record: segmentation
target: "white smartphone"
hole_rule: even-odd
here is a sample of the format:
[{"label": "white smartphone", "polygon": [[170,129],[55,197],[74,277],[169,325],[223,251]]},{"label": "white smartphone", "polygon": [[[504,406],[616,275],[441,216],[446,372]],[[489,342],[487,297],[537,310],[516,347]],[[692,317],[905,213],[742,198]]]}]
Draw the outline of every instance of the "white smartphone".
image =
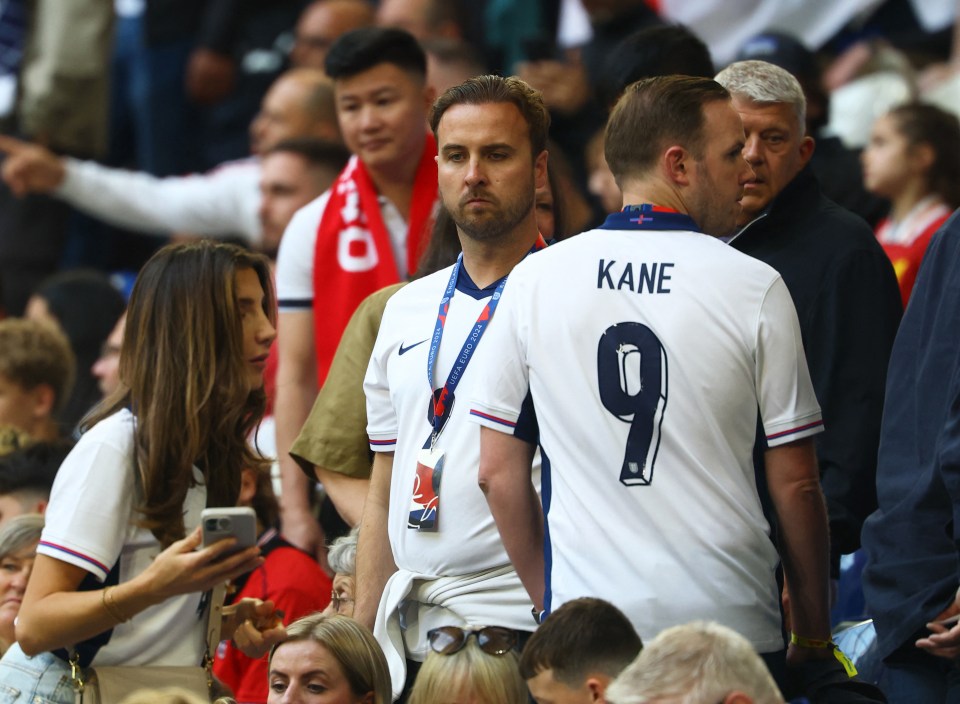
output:
[{"label": "white smartphone", "polygon": [[203,546],[206,547],[223,539],[232,537],[237,539],[237,543],[227,554],[231,554],[255,546],[257,541],[256,515],[253,509],[248,507],[237,507],[233,508],[206,508],[201,513],[201,522],[203,542]]}]

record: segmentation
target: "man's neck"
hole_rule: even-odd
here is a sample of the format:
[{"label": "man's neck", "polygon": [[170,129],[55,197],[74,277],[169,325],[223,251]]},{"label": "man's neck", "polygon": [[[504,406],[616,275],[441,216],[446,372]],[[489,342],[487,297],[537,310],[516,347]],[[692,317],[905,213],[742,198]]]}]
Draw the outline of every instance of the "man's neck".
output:
[{"label": "man's neck", "polygon": [[527,254],[535,244],[540,235],[532,214],[529,220],[516,227],[512,232],[492,241],[479,242],[460,232],[459,236],[463,251],[463,265],[471,279],[479,288],[485,288],[507,275]]},{"label": "man's neck", "polygon": [[416,153],[412,154],[395,164],[387,164],[374,167],[366,165],[367,171],[379,195],[386,197],[397,209],[405,220],[409,220],[410,209],[416,176],[421,160],[423,144]]},{"label": "man's neck", "polygon": [[623,192],[623,206],[647,204],[668,208],[687,215],[689,211],[680,193],[676,190],[664,187],[660,187],[656,184],[637,183],[636,185],[628,185]]}]

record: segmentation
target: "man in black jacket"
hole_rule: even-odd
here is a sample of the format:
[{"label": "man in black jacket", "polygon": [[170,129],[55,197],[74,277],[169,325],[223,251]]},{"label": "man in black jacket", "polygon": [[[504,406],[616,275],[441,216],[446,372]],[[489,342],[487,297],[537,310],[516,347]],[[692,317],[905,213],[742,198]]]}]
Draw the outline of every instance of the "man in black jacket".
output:
[{"label": "man in black jacket", "polygon": [[[839,556],[859,548],[861,523],[876,507],[875,473],[887,363],[901,314],[896,278],[891,265],[865,221],[825,198],[807,164],[814,151],[814,139],[805,134],[805,98],[797,79],[783,69],[763,61],[743,61],[732,64],[715,78],[731,92],[744,124],[746,143],[743,154],[757,176],[745,186],[738,232],[730,245],[771,265],[781,274],[795,302],[809,369],[822,410],[826,431],[817,439],[817,455],[829,514],[831,538],[831,567],[834,578],[838,576]],[[754,451],[757,468],[762,467],[762,447]]]}]

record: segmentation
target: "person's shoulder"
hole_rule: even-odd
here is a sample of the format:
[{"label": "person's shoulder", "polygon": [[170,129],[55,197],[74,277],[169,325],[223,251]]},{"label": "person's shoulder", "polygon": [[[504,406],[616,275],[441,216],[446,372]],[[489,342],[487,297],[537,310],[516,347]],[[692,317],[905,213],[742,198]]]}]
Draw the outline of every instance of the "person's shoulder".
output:
[{"label": "person's shoulder", "polygon": [[80,442],[89,442],[96,441],[100,442],[109,441],[113,443],[125,445],[132,445],[136,422],[135,416],[127,408],[123,408],[104,418],[88,429],[80,438]]},{"label": "person's shoulder", "polygon": [[136,418],[128,409],[123,408],[118,411],[104,418],[86,430],[81,436],[68,459],[84,456],[93,457],[98,456],[101,450],[108,448],[107,452],[113,451],[119,455],[132,457],[135,442]]},{"label": "person's shoulder", "polygon": [[[414,280],[401,287],[389,296],[388,307],[398,304],[421,300],[425,296],[433,297],[436,291],[442,293],[449,281],[453,266],[451,265],[442,269]],[[435,301],[439,304],[439,296]]]},{"label": "person's shoulder", "polygon": [[288,231],[297,228],[302,228],[306,227],[311,228],[315,232],[324,213],[330,198],[331,192],[329,189],[299,209],[294,215],[288,227]]},{"label": "person's shoulder", "polygon": [[311,267],[313,262],[313,250],[320,222],[330,197],[330,191],[328,190],[302,207],[294,214],[281,239],[277,261],[277,276],[278,284],[282,286],[286,279],[288,270],[296,270],[302,268],[305,262]]}]

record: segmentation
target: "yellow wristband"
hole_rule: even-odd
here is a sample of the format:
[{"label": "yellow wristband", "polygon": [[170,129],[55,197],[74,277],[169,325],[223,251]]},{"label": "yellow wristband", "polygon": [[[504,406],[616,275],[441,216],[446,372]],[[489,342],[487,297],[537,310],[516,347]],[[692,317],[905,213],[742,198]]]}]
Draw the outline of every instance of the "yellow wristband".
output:
[{"label": "yellow wristband", "polygon": [[798,646],[811,649],[832,650],[834,658],[841,664],[849,677],[853,677],[857,675],[857,670],[852,662],[834,642],[815,639],[810,639],[791,633],[790,643]]},{"label": "yellow wristband", "polygon": [[828,649],[834,647],[833,641],[828,641],[806,638],[793,633],[791,633],[790,643],[804,648],[817,649]]}]

